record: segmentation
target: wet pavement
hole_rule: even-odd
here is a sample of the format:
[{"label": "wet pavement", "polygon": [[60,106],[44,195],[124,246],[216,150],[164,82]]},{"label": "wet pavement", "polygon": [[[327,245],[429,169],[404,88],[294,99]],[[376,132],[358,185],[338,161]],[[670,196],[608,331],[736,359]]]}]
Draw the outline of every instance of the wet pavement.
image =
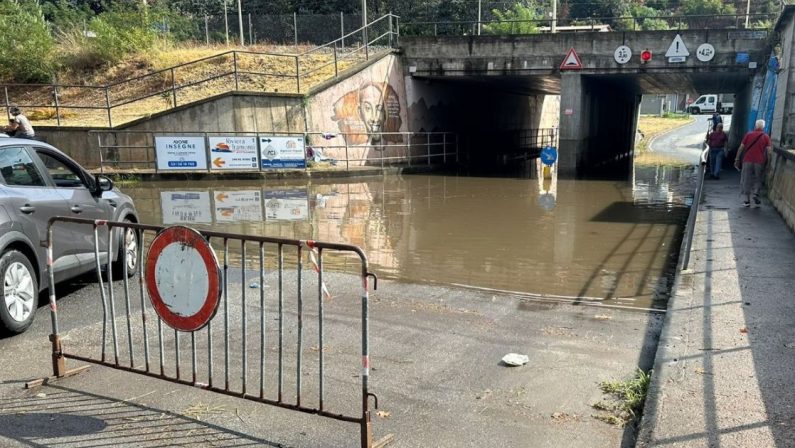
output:
[{"label": "wet pavement", "polygon": [[[658,136],[650,142],[649,148],[652,153],[662,154],[670,156],[674,159],[693,164],[697,164],[701,153],[703,149],[703,144],[708,130],[711,125],[711,115],[696,115],[692,123],[683,126]],[[731,115],[723,115],[724,131],[728,133],[731,126]]]},{"label": "wet pavement", "polygon": [[[565,300],[596,300],[623,306],[663,308],[692,191],[692,169],[656,166],[636,168],[628,181],[557,180],[551,179],[476,178],[439,175],[393,175],[345,180],[273,183],[257,181],[226,182],[223,186],[208,182],[192,182],[189,189],[181,182],[147,182],[123,189],[135,199],[142,222],[186,225],[240,233],[349,243],[362,247],[379,277],[409,282],[458,286],[550,296]],[[345,261],[331,258],[326,265],[332,269]]]}]

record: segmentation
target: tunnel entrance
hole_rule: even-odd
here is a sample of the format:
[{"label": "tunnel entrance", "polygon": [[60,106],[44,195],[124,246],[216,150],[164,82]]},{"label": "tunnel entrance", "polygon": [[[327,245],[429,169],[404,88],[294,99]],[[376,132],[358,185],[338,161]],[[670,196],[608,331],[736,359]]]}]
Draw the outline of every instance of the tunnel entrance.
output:
[{"label": "tunnel entrance", "polygon": [[543,74],[520,75],[488,74],[411,76],[406,84],[411,129],[421,131],[452,131],[459,135],[459,169],[467,175],[520,175],[532,172],[535,158],[544,145],[558,146],[560,174],[565,177],[625,179],[631,174],[642,94],[682,93],[696,99],[704,93],[724,93],[732,97],[734,103],[729,147],[736,147],[745,131],[754,76],[745,70],[689,72],[685,73],[674,70],[658,70],[638,73],[606,74],[550,71]]}]

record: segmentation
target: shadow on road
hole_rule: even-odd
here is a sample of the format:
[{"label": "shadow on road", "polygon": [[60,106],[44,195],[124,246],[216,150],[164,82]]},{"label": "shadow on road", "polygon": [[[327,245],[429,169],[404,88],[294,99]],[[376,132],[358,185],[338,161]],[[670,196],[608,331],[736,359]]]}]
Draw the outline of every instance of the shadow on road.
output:
[{"label": "shadow on road", "polygon": [[137,447],[158,447],[176,444],[188,446],[222,446],[229,447],[262,446],[280,447],[284,446],[201,420],[127,401],[90,393],[57,385],[48,385],[46,397],[33,395],[4,400],[0,413],[0,438],[5,437],[31,447],[69,446],[90,447],[94,448],[133,445]]}]

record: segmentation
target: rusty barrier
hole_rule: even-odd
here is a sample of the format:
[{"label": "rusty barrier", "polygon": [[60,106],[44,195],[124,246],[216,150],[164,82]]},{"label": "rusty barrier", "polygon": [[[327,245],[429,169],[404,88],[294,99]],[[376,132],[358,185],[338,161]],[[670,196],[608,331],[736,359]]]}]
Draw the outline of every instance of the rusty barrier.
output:
[{"label": "rusty barrier", "polygon": [[[369,280],[373,279],[373,288],[377,289],[377,277],[368,270],[368,259],[361,249],[353,245],[208,231],[198,232],[216,253],[222,281],[218,311],[203,328],[188,332],[170,329],[148,301],[144,248],[159,234],[170,227],[133,223],[63,217],[54,217],[49,221],[47,246],[49,284],[54,286],[53,259],[53,226],[85,226],[93,229],[94,270],[98,280],[102,314],[101,350],[96,356],[68,351],[59,333],[56,286],[49,287],[52,330],[51,336],[53,373],[55,378],[74,375],[88,367],[66,370],[65,359],[86,362],[261,403],[360,425],[361,448],[381,447],[392,440],[391,435],[373,443],[370,401],[378,408],[378,398],[369,391],[370,356],[369,351]],[[326,401],[325,369],[329,367],[325,357],[324,302],[330,297],[324,279],[324,253],[333,251],[354,258],[361,284],[361,379],[360,412],[334,412],[329,410]],[[308,331],[304,281],[304,259],[308,259],[317,289],[316,323],[317,381],[311,384],[317,388],[317,396],[307,397],[302,388],[310,371],[304,369],[305,335]],[[240,315],[230,319],[231,285],[240,274]],[[298,308],[292,310],[296,327],[285,329],[287,310],[284,304],[289,294]],[[277,334],[277,354],[268,357],[268,332]],[[190,372],[180,358],[190,352]],[[114,281],[114,269],[120,265],[121,280]],[[288,332],[295,351],[289,353],[286,338]],[[266,292],[266,280],[272,281],[278,287]],[[190,349],[180,347],[181,339],[189,339]],[[288,378],[291,374],[295,389],[288,392]],[[247,268],[248,254],[253,254],[254,266]],[[256,353],[256,364],[248,364],[252,352]],[[232,326],[240,324],[240,334],[233,334]],[[345,396],[358,395],[355,385]],[[359,404],[348,402],[348,409],[359,409]],[[259,309],[254,318],[246,314],[252,309]],[[214,360],[223,358],[223,368],[215,365]],[[117,301],[124,305],[124,313],[117,311]],[[252,320],[259,324],[247,327]],[[107,254],[118,254],[115,260]],[[82,351],[95,350],[95,345]],[[256,280],[246,285],[248,278]],[[196,348],[206,341],[206,346]]]}]

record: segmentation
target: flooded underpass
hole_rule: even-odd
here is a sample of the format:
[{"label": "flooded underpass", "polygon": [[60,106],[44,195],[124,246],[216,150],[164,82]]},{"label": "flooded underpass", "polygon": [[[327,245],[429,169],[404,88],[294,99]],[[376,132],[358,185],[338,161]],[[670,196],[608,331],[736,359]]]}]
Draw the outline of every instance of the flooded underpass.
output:
[{"label": "flooded underpass", "polygon": [[[693,190],[693,169],[662,166],[636,166],[628,180],[566,180],[541,174],[534,179],[462,177],[447,175],[390,175],[374,177],[293,182],[251,181],[191,182],[189,188],[177,181],[144,182],[122,188],[135,199],[142,222],[186,225],[228,232],[350,243],[363,247],[375,272],[382,278],[412,283],[463,287],[559,301],[597,301],[612,305],[646,308],[663,308],[671,285],[682,232]],[[329,258],[326,268],[342,268],[349,260]]]}]

